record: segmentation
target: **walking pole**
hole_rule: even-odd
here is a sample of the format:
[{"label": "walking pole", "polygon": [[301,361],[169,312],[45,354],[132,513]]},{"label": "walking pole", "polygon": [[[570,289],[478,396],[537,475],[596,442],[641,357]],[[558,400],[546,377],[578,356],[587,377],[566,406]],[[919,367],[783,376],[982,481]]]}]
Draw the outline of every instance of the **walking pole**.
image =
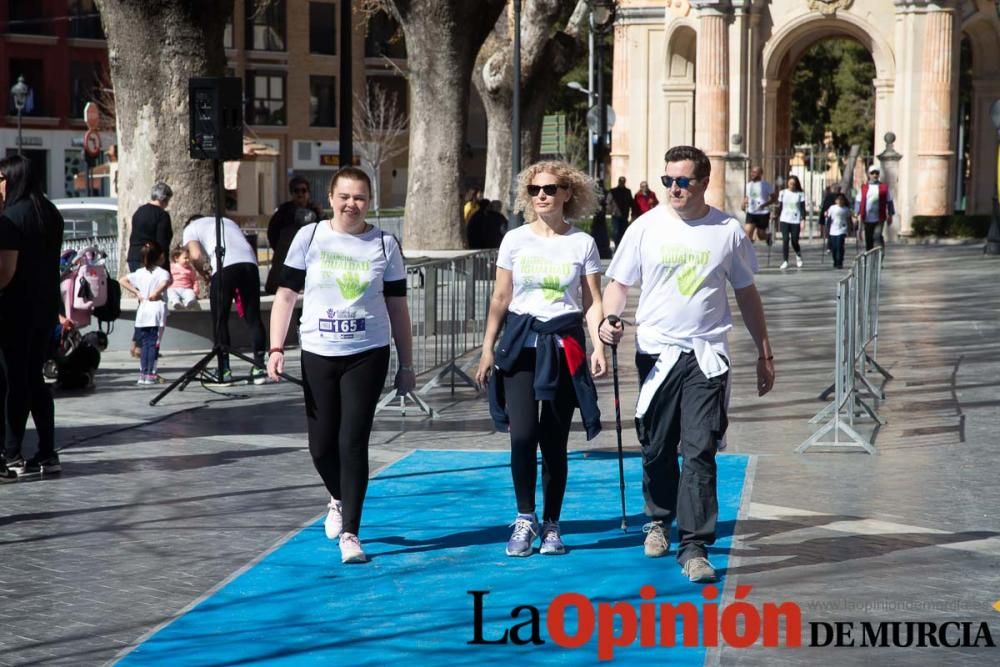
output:
[{"label": "walking pole", "polygon": [[[623,454],[622,431],[620,408],[619,378],[617,356],[617,344],[611,345],[612,353],[612,362],[616,427],[618,452],[621,510],[622,515],[621,528],[623,532],[627,532],[627,527]],[[607,315],[608,324],[614,327],[620,326],[621,322],[620,317],[613,315]]]}]

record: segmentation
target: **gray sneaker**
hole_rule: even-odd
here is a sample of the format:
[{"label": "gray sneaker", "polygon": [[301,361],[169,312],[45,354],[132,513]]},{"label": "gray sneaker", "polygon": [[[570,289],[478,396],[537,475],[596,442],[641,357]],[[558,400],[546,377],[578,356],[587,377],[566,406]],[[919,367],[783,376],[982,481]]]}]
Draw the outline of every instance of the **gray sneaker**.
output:
[{"label": "gray sneaker", "polygon": [[540,527],[535,516],[531,515],[519,514],[515,520],[511,525],[514,529],[510,538],[506,546],[506,555],[516,557],[523,557],[531,555],[533,548],[533,541],[539,534]]},{"label": "gray sneaker", "polygon": [[653,521],[643,525],[643,532],[647,534],[644,543],[644,552],[647,557],[656,558],[666,555],[669,551],[669,539],[667,531],[662,522],[658,521]]},{"label": "gray sneaker", "polygon": [[700,583],[709,583],[717,581],[717,576],[714,568],[706,557],[693,557],[685,562],[682,567],[683,573],[688,577],[691,582]]},{"label": "gray sneaker", "polygon": [[540,553],[544,555],[561,555],[566,553],[565,546],[561,538],[559,524],[557,521],[547,521],[542,523]]}]

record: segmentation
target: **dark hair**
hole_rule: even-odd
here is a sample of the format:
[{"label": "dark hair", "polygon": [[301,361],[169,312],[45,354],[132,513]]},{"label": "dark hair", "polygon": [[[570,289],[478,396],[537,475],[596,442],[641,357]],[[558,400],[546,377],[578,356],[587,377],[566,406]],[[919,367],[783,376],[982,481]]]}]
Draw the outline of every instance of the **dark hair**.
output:
[{"label": "dark hair", "polygon": [[346,179],[350,180],[361,181],[365,183],[370,197],[372,193],[372,184],[368,175],[361,169],[349,165],[338,170],[331,179],[329,187],[329,194],[333,194],[337,182],[341,179]]},{"label": "dark hair", "polygon": [[188,252],[185,247],[180,246],[173,249],[170,254],[170,258],[172,262],[176,261],[180,256]]},{"label": "dark hair", "polygon": [[701,150],[692,146],[676,146],[671,148],[665,153],[664,160],[666,163],[679,162],[689,160],[694,163],[694,177],[698,179],[703,179],[709,177],[711,172],[711,164],[706,154]]},{"label": "dark hair", "polygon": [[298,185],[303,185],[309,190],[311,191],[311,187],[309,181],[305,177],[298,175],[291,177],[288,185],[289,191],[291,194]]},{"label": "dark hair", "polygon": [[[795,192],[802,192],[802,187],[799,178],[793,174],[788,176],[786,180],[786,188]],[[796,184],[796,188],[794,189],[791,188],[791,182],[794,178]]]},{"label": "dark hair", "polygon": [[14,155],[0,160],[0,171],[6,182],[6,198],[4,205],[8,207],[22,200],[28,200],[34,209],[43,237],[52,245],[59,247],[62,243],[63,225],[60,218],[57,225],[53,215],[46,215],[50,211],[58,213],[46,200],[37,174],[30,159],[24,156]]},{"label": "dark hair", "polygon": [[844,201],[844,205],[847,205],[848,201],[847,200],[847,196],[842,193],[838,193],[834,199],[835,203],[839,203],[842,199]]},{"label": "dark hair", "polygon": [[158,266],[163,254],[163,250],[159,244],[155,241],[147,241],[142,247],[140,256],[140,260],[144,269],[151,270]]},{"label": "dark hair", "polygon": [[14,155],[0,161],[0,172],[6,180],[6,201],[7,205],[23,199],[29,199],[34,204],[39,205],[43,195],[41,186],[30,159],[24,156]]}]

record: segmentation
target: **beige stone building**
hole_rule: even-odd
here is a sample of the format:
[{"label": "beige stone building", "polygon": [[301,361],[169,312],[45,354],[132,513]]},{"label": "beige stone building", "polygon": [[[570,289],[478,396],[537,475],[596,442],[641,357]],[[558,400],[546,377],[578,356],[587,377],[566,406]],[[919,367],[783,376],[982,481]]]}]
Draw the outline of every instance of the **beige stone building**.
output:
[{"label": "beige stone building", "polygon": [[[288,197],[287,182],[292,174],[302,175],[311,181],[314,197],[327,207],[323,194],[339,163],[339,111],[342,104],[354,104],[356,100],[341,100],[339,92],[340,59],[343,53],[340,41],[340,3],[335,0],[275,0],[262,6],[257,0],[235,0],[233,17],[226,30],[225,41],[229,75],[243,79],[244,110],[247,139],[274,150],[276,157],[240,164],[238,179],[242,219],[265,218]],[[368,25],[357,20],[352,27],[351,51],[353,98],[364,98],[366,87],[376,82],[394,96],[403,115],[408,107],[405,49],[396,36],[396,29],[384,15],[376,15]],[[405,197],[407,176],[405,154],[382,167],[379,181],[382,207],[400,206]],[[360,157],[359,137],[353,137],[356,163]],[[371,172],[370,165],[362,162],[361,166]]]},{"label": "beige stone building", "polygon": [[[612,138],[611,177],[626,176],[631,184],[647,178],[652,185],[662,171],[662,155],[668,146],[692,143],[706,150],[714,164],[709,196],[715,204],[738,210],[746,162],[734,154],[745,153],[752,163],[762,163],[773,179],[781,164],[772,157],[791,153],[790,79],[802,54],[817,42],[830,37],[852,38],[868,49],[875,64],[875,153],[885,150],[884,134],[894,132],[899,172],[890,173],[902,232],[908,231],[912,215],[949,213],[954,207],[957,182],[963,185],[967,212],[989,213],[996,180],[996,134],[990,118],[990,105],[1000,97],[1000,2],[989,0],[622,0],[615,32],[613,107],[617,116]],[[958,120],[959,52],[963,40],[968,40],[972,64],[971,122],[962,130],[970,135],[969,176],[957,179],[960,128]],[[732,143],[735,134],[743,138],[739,145]]]}]

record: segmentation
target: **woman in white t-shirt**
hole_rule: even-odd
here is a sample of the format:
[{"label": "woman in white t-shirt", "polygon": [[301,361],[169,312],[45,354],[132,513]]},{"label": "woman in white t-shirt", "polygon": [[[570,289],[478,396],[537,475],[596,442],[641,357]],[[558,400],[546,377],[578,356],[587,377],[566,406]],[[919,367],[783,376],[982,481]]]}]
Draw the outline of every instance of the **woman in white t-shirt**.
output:
[{"label": "woman in white t-shirt", "polygon": [[172,282],[171,275],[160,266],[165,252],[156,241],[148,241],[141,247],[140,258],[140,268],[120,280],[122,287],[136,297],[139,303],[136,311],[134,340],[140,348],[140,373],[137,385],[152,385],[157,383],[157,356],[160,340],[160,329],[164,327],[167,314],[166,304],[163,295]]},{"label": "woman in white t-shirt", "polygon": [[[491,414],[498,430],[509,430],[511,438],[511,466],[518,512],[506,550],[508,556],[530,556],[535,537],[541,536],[541,554],[564,554],[558,523],[567,479],[567,441],[574,409],[579,406],[589,440],[601,430],[592,377],[607,372],[603,344],[597,342],[588,369],[583,326],[585,318],[592,341],[599,341],[597,332],[603,317],[600,290],[601,262],[593,238],[566,220],[590,216],[598,206],[594,181],[564,162],[549,161],[532,164],[519,176],[517,208],[524,211],[526,224],[506,233],[498,251],[496,278],[476,381],[482,386],[489,380]],[[543,523],[539,526],[535,513],[536,453],[540,447],[542,455]],[[502,323],[505,330],[494,353]]]},{"label": "woman in white t-shirt", "polygon": [[783,262],[779,268],[783,270],[788,268],[789,254],[789,242],[795,253],[796,267],[802,267],[801,251],[799,241],[800,233],[806,218],[806,211],[805,196],[798,177],[792,175],[788,177],[786,188],[781,191],[778,200],[780,208],[779,218],[783,240]]},{"label": "woman in white t-shirt", "polygon": [[368,447],[375,411],[390,361],[390,337],[395,340],[400,365],[394,383],[401,396],[415,388],[410,321],[406,299],[406,275],[401,250],[395,238],[365,222],[371,194],[371,183],[364,171],[353,167],[340,168],[331,181],[329,195],[334,218],[300,228],[290,245],[272,307],[268,375],[277,382],[284,368],[284,342],[299,291],[304,290],[300,330],[302,352],[301,359],[310,452],[315,466],[331,496],[324,530],[328,539],[338,539],[343,563],[365,562],[367,558],[358,537],[361,514],[369,476]]}]

